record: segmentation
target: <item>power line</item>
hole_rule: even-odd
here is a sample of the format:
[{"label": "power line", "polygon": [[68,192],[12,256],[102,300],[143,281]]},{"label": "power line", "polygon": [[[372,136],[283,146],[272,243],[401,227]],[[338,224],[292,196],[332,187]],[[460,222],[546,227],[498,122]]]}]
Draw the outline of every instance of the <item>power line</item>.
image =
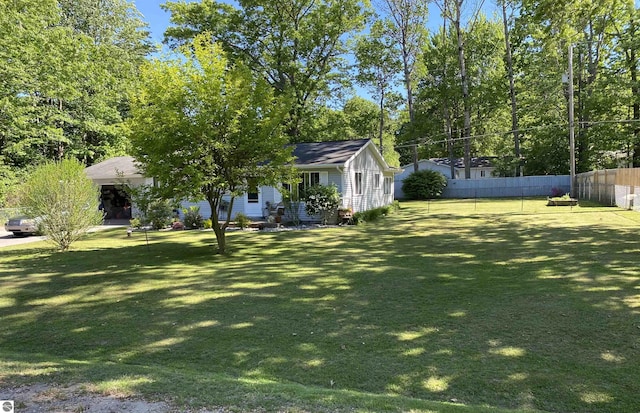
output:
[{"label": "power line", "polygon": [[[505,135],[515,133],[514,129],[509,131],[485,133],[483,134],[473,135],[469,137],[459,137],[448,139],[433,140],[431,139],[447,135],[444,133],[436,134],[425,138],[416,138],[413,142],[394,146],[396,148],[407,148],[415,146],[433,145],[442,143],[462,141],[466,139],[474,139]],[[588,121],[577,122],[575,123],[581,126],[594,126],[602,124],[606,124],[633,123],[640,122],[640,119],[630,119],[626,120],[615,120],[593,121]],[[552,128],[563,128],[569,126],[563,123],[561,124],[552,124],[526,128],[521,128],[517,130],[520,132],[528,132]],[[461,132],[460,128],[452,131],[453,134],[457,134]]]},{"label": "power line", "polygon": [[[452,142],[461,141],[467,139],[473,139],[504,135],[513,133],[515,131],[511,130],[510,131],[498,132],[494,132],[482,134],[474,135],[467,137],[458,137],[449,139],[433,140],[428,136],[425,141],[419,142],[417,138],[413,143],[400,145],[396,145],[395,148],[411,147],[415,145],[421,146],[420,145]],[[560,127],[566,125],[554,124],[535,127],[525,128],[518,129],[521,132],[525,132],[543,129]],[[452,130],[452,134],[456,134],[460,133],[460,129]],[[431,136],[436,137],[445,136],[445,133],[442,133]]]}]

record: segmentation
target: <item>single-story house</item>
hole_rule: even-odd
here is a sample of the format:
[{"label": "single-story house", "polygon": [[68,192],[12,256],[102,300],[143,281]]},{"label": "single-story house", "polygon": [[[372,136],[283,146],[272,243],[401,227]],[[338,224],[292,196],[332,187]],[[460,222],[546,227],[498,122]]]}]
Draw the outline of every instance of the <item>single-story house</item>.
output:
[{"label": "single-story house", "polygon": [[[423,159],[418,161],[418,170],[433,170],[442,173],[448,179],[465,179],[465,169],[464,158],[457,158],[453,160],[454,170],[454,177],[451,176],[451,160],[448,158],[432,158],[428,159]],[[476,179],[491,178],[495,168],[492,164],[492,160],[496,157],[471,157],[471,179]],[[395,176],[395,198],[400,199],[405,198],[402,189],[402,181],[412,173],[414,172],[414,165],[412,163],[401,167],[402,172]]]},{"label": "single-story house", "polygon": [[[394,201],[394,176],[399,170],[388,165],[371,139],[353,140],[322,142],[300,143],[294,145],[293,154],[296,159],[294,166],[300,171],[301,181],[298,185],[298,191],[315,184],[327,185],[335,184],[341,196],[341,208],[351,208],[354,213],[388,205]],[[252,218],[261,218],[270,214],[266,205],[279,205],[282,201],[282,195],[278,187],[262,186],[235,199],[231,215],[233,219],[237,213],[242,213]],[[210,208],[207,202],[200,202],[196,204],[186,202],[183,206],[199,205],[202,217],[211,216]],[[316,221],[319,217],[311,217],[306,214],[303,203],[301,203],[299,213],[300,221]],[[227,211],[220,211],[221,218],[225,218]],[[282,184],[292,189],[287,182]]]},{"label": "single-story house", "polygon": [[[301,181],[296,188],[291,188],[291,184],[282,183],[290,189],[299,191],[315,184],[335,184],[341,196],[341,207],[351,208],[354,213],[392,204],[394,197],[394,174],[401,171],[388,165],[371,139],[341,141],[304,143],[294,144],[293,154],[296,159],[295,166],[300,172]],[[130,185],[153,183],[153,179],[145,177],[138,171],[133,157],[120,157],[111,159],[87,168],[86,172],[101,188],[106,197],[110,197],[114,192],[118,193],[118,183],[126,182]],[[269,215],[268,205],[279,205],[282,201],[281,186],[261,186],[235,199],[232,211],[219,211],[221,219],[226,218],[226,214],[230,212],[232,220],[239,212],[255,219]],[[197,203],[183,202],[184,208],[194,205],[199,206],[201,215],[207,219],[211,214],[210,206],[205,200]],[[307,216],[301,202],[299,214],[301,221],[314,221],[319,218]],[[122,198],[118,198],[118,205],[132,202],[123,193]],[[112,216],[116,217],[121,210],[113,209]]]}]

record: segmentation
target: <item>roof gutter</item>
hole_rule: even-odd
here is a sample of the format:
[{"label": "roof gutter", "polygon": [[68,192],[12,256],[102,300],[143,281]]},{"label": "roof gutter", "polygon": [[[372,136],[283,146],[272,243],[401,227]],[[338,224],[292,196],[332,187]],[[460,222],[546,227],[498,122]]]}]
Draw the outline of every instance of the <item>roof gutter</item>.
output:
[{"label": "roof gutter", "polygon": [[293,165],[295,168],[302,169],[307,169],[328,168],[338,168],[338,169],[343,166],[340,164],[319,164],[307,165],[295,164]]}]

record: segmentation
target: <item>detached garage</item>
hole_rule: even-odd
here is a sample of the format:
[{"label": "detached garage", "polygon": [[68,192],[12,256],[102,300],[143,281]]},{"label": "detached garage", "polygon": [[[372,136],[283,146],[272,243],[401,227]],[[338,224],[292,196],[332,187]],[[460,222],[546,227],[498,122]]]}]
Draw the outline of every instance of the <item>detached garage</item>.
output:
[{"label": "detached garage", "polygon": [[86,168],[85,172],[90,179],[100,187],[100,204],[105,213],[105,219],[111,220],[118,219],[129,220],[132,216],[132,210],[135,206],[132,204],[130,195],[124,190],[123,185],[134,186],[153,183],[153,179],[144,177],[136,166],[133,158],[128,156],[122,156],[109,159]]}]

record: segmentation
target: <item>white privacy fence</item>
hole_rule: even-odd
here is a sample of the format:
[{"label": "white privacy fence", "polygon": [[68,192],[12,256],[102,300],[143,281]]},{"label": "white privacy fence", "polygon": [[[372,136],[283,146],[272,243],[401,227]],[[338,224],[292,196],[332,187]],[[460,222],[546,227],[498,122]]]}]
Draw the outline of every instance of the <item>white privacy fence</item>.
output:
[{"label": "white privacy fence", "polygon": [[620,169],[615,169],[601,170],[578,174],[576,177],[577,194],[579,199],[585,199],[597,202],[602,204],[640,211],[640,168],[624,168]]},{"label": "white privacy fence", "polygon": [[[499,178],[461,179],[448,179],[448,183],[442,195],[443,198],[455,198],[459,199],[470,198],[494,198],[517,197],[551,196],[555,194],[564,194],[570,192],[570,178],[567,174],[560,176],[534,176]],[[402,189],[402,182],[400,181],[395,183],[395,197],[399,199],[405,198]]]},{"label": "white privacy fence", "polygon": [[491,178],[463,180],[461,179],[448,180],[448,184],[443,194],[443,198],[482,198],[519,197],[550,196],[554,194],[562,194],[570,192],[570,176],[526,176],[524,177]]}]

